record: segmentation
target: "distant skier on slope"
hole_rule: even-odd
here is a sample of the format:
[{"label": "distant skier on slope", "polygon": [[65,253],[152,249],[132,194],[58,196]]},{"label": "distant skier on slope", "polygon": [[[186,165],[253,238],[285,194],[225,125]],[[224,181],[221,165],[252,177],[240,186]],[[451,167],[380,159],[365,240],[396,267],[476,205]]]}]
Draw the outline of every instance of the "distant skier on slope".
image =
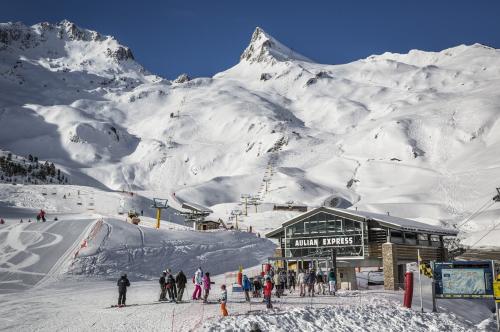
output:
[{"label": "distant skier on slope", "polygon": [[127,277],[127,274],[124,273],[120,278],[117,283],[119,295],[118,300],[118,306],[121,307],[125,306],[126,298],[127,287],[129,287],[130,283]]},{"label": "distant skier on slope", "polygon": [[195,274],[193,277],[193,282],[195,286],[194,293],[193,291],[192,298],[194,300],[199,300],[201,297],[203,280],[202,282],[203,274],[203,272],[200,266],[195,273]]}]

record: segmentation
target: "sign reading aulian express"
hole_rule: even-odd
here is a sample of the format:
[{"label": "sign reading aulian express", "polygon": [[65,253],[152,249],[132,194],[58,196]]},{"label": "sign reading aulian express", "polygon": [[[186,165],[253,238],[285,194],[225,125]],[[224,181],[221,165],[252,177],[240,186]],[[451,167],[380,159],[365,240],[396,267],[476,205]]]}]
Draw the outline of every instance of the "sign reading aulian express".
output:
[{"label": "sign reading aulian express", "polygon": [[360,243],[360,241],[355,241],[355,236],[347,236],[343,237],[328,237],[312,238],[308,238],[290,239],[290,246],[295,248],[314,247],[324,247],[343,246],[356,245]]}]

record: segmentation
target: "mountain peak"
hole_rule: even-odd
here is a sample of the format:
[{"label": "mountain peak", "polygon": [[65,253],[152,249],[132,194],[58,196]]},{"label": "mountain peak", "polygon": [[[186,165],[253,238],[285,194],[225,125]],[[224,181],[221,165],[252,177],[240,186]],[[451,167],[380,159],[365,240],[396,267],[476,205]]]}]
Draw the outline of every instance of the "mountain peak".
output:
[{"label": "mountain peak", "polygon": [[294,60],[312,62],[313,61],[289,48],[267,33],[261,27],[256,27],[249,44],[240,57],[240,61],[247,61],[251,63],[257,62],[262,63],[262,62],[273,63]]}]

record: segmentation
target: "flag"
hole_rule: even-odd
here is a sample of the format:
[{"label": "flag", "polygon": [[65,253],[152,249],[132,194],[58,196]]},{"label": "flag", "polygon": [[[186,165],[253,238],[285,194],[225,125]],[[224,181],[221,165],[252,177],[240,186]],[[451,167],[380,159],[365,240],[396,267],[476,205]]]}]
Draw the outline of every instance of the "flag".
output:
[{"label": "flag", "polygon": [[429,262],[424,262],[420,256],[419,254],[418,258],[419,264],[419,268],[420,274],[422,274],[429,278],[433,278],[433,271],[431,267]]}]

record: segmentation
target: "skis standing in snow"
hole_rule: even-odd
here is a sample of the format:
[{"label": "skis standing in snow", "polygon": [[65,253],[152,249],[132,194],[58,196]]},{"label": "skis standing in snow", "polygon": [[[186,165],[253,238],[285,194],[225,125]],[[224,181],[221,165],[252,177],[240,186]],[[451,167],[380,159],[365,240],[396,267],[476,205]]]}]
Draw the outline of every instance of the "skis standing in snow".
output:
[{"label": "skis standing in snow", "polygon": [[177,286],[178,295],[177,293],[177,303],[183,302],[182,301],[182,299],[185,288],[186,287],[187,279],[185,275],[182,270],[176,275],[175,281]]},{"label": "skis standing in snow", "polygon": [[126,298],[127,287],[129,287],[130,283],[127,277],[127,274],[123,274],[117,283],[119,295],[118,300],[118,306],[121,307],[125,306]]},{"label": "skis standing in snow", "polygon": [[195,274],[193,277],[193,283],[195,284],[195,288],[193,293],[192,295],[192,299],[195,300],[199,300],[201,297],[202,288],[203,280],[202,282],[203,274],[201,267],[199,267],[195,273]]},{"label": "skis standing in snow", "polygon": [[221,292],[219,300],[222,316],[228,316],[228,312],[226,307],[227,301],[227,294],[226,285],[224,284],[222,285],[221,286]]}]

